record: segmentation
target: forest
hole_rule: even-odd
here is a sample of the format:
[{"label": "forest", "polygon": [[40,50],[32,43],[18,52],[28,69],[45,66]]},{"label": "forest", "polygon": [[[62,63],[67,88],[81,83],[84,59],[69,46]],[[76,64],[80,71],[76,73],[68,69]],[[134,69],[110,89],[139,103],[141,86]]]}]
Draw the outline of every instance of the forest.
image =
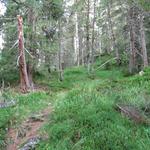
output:
[{"label": "forest", "polygon": [[0,0],[0,150],[150,150],[150,0]]}]

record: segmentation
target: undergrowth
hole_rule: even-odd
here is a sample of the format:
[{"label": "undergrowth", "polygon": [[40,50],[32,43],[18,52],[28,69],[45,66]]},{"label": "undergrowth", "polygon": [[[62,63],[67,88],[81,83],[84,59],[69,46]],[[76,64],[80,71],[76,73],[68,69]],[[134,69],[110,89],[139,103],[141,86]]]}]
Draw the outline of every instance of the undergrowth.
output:
[{"label": "undergrowth", "polygon": [[131,120],[123,116],[115,110],[116,103],[122,103],[132,105],[140,109],[145,106],[150,104],[149,96],[150,98],[150,84],[148,76],[147,77],[148,72],[143,76],[138,75],[127,78],[123,77],[123,75],[118,69],[112,71],[105,70],[97,72],[96,75],[97,76],[95,80],[86,80],[80,83],[71,90],[68,93],[65,97],[59,97],[57,101],[54,102],[55,110],[50,119],[50,123],[47,123],[43,129],[43,132],[45,132],[49,135],[49,139],[46,141],[41,143],[38,149],[57,150],[122,150],[149,150],[150,144],[150,127],[142,124],[137,124]]},{"label": "undergrowth", "polygon": [[12,91],[8,91],[4,94],[7,95],[7,99],[5,99],[5,101],[9,101],[13,99],[14,100],[16,101],[16,106],[7,108],[1,108],[0,111],[0,145],[1,149],[5,149],[6,143],[5,138],[7,131],[10,126],[15,128],[19,127],[19,126],[26,118],[35,113],[39,113],[38,112],[46,107],[48,107],[48,103],[49,104],[51,99],[50,98],[46,93],[47,92],[38,92],[25,95],[20,95],[12,92]]},{"label": "undergrowth", "polygon": [[[59,82],[57,72],[53,72],[50,76],[38,76],[35,83],[48,87],[49,92],[37,92],[24,95],[20,95],[10,91],[5,93],[7,100],[12,98],[17,101],[17,105],[15,107],[6,109],[0,109],[0,145],[2,148],[5,144],[5,137],[8,127],[12,126],[16,127],[31,114],[38,112],[48,106],[50,102],[53,104],[55,111],[50,115],[49,122],[40,131],[48,135],[48,139],[42,142],[38,145],[37,149],[42,150],[149,150],[150,144],[150,126],[142,124],[137,124],[131,120],[123,116],[118,112],[115,109],[116,104],[120,103],[132,105],[142,110],[146,106],[150,106],[150,69],[146,67],[144,76],[137,75],[126,77],[125,76],[120,67],[115,67],[113,63],[113,69],[110,70],[106,67],[98,69],[91,75],[87,73],[87,70],[83,67],[77,67],[64,70],[64,82]],[[104,62],[96,62],[94,66],[95,69]]]}]

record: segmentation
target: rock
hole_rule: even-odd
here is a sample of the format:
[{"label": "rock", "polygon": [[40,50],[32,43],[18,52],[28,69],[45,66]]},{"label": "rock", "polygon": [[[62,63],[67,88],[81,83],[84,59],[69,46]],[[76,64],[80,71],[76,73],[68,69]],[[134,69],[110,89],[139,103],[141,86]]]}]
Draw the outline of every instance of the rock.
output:
[{"label": "rock", "polygon": [[18,150],[31,150],[35,148],[37,144],[41,141],[41,138],[39,137],[35,137],[30,139]]},{"label": "rock", "polygon": [[144,74],[144,71],[140,71],[139,74],[141,76],[145,75]]},{"label": "rock", "polygon": [[16,105],[16,101],[12,100],[11,101],[5,102],[0,103],[0,108],[5,108],[12,107]]}]

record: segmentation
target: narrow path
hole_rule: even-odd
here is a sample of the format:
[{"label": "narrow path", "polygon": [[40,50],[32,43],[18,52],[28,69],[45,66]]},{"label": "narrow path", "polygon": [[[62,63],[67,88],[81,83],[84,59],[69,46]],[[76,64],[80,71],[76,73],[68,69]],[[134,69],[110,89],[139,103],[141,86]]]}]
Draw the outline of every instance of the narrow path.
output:
[{"label": "narrow path", "polygon": [[[34,116],[29,117],[26,121],[25,121],[17,128],[10,128],[7,135],[7,140],[8,146],[7,144],[6,150],[18,150],[20,146],[29,140],[37,137],[40,137],[39,132],[38,132],[41,127],[48,121],[48,117],[52,111],[52,107],[48,108],[44,110],[38,114]],[[41,138],[45,138],[47,137],[43,137]]]}]

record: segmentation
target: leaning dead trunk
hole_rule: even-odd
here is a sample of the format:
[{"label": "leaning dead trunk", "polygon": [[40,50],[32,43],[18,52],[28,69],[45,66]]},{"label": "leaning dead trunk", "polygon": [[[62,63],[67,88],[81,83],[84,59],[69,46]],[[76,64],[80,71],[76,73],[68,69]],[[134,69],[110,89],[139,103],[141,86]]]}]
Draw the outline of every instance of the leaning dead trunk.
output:
[{"label": "leaning dead trunk", "polygon": [[27,70],[25,58],[24,46],[23,35],[23,20],[21,16],[17,16],[18,22],[18,33],[19,49],[19,62],[20,80],[21,92],[25,93],[29,91],[30,86],[29,85],[29,81],[27,73]]}]

